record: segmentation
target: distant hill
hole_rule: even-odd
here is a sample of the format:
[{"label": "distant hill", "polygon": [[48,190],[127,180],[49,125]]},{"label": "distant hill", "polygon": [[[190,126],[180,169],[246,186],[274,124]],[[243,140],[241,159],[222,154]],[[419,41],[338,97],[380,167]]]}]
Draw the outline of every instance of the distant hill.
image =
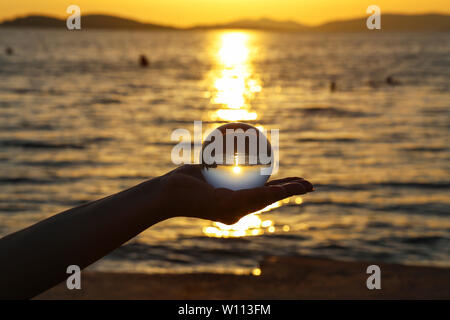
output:
[{"label": "distant hill", "polygon": [[202,25],[196,26],[190,29],[251,29],[266,30],[289,31],[305,31],[311,28],[307,26],[293,21],[276,21],[271,19],[265,18],[260,19],[244,19],[235,21],[228,23],[213,25]]},{"label": "distant hill", "polygon": [[[265,18],[253,20],[251,19],[245,19],[222,24],[212,25],[201,25],[186,29],[191,30],[232,29],[243,29],[266,30],[300,32],[354,32],[369,31],[366,27],[366,16],[360,18],[328,22],[318,26],[308,26],[292,21],[278,21]],[[381,14],[381,21],[382,31],[409,31],[413,32],[426,31],[450,31],[450,15],[438,14],[404,15],[402,14]],[[187,30],[179,28],[168,26],[149,23],[145,23],[126,18],[100,14],[82,15],[81,23],[82,29],[123,29],[146,30]],[[64,19],[46,16],[34,15],[16,18],[11,20],[7,20],[0,23],[0,27],[32,27],[65,28],[66,24]]]},{"label": "distant hill", "polygon": [[[410,32],[419,31],[450,31],[450,15],[436,14],[413,15],[391,14],[381,14],[381,25],[382,31],[412,31]],[[345,32],[351,32],[364,31],[368,30],[366,24],[367,17],[354,19],[329,22],[311,29],[315,31],[323,31],[332,32],[336,31]]]},{"label": "distant hill", "polygon": [[57,18],[45,16],[31,15],[29,16],[16,18],[12,20],[6,20],[1,23],[0,26],[5,27],[50,27],[54,28],[61,27],[66,27],[65,21]]},{"label": "distant hill", "polygon": [[[114,16],[99,14],[90,14],[88,15],[82,15],[81,20],[81,25],[82,29],[136,29],[140,30],[159,29],[176,29],[176,28],[168,26],[140,22],[130,19]],[[22,17],[2,22],[0,26],[5,27],[44,27],[55,28],[66,27],[66,20],[52,17],[33,15]]]}]

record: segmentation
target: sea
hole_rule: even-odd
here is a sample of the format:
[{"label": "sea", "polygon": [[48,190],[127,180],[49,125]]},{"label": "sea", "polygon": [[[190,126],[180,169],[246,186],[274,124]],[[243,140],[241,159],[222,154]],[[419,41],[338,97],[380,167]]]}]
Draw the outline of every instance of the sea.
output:
[{"label": "sea", "polygon": [[[12,233],[69,208],[109,195],[175,169],[170,153],[177,142],[170,138],[175,129],[194,130],[194,121],[201,121],[205,132],[225,123],[239,121],[269,130],[279,129],[279,171],[273,178],[300,176],[312,182],[317,190],[313,193],[280,201],[230,226],[211,221],[180,217],[164,221],[148,229],[88,268],[102,271],[160,273],[201,272],[250,274],[259,268],[259,263],[267,256],[308,256],[414,265],[450,266],[450,33],[387,33],[380,31],[357,33],[320,33],[266,32],[242,30],[190,31],[129,31],[2,28],[0,32],[0,237]],[[150,64],[144,68],[139,63],[140,55],[145,55]],[[5,53],[8,46],[14,51],[11,55]]]}]

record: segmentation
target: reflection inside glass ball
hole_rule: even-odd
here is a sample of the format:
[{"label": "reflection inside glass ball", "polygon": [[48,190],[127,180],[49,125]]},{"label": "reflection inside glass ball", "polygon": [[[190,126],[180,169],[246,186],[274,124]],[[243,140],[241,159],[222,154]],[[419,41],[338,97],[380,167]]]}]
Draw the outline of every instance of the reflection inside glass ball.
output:
[{"label": "reflection inside glass ball", "polygon": [[272,168],[272,147],[263,132],[250,125],[242,123],[230,123],[219,127],[209,134],[203,143],[202,147],[201,162],[203,165],[202,173],[206,181],[216,188],[225,188],[233,190],[248,189],[263,186],[270,176]]}]

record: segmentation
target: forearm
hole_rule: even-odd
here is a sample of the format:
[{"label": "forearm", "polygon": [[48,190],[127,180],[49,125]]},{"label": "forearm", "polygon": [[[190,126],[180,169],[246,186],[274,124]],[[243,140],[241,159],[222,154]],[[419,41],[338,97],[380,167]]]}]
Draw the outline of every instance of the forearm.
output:
[{"label": "forearm", "polygon": [[0,298],[30,298],[40,293],[62,281],[67,277],[66,270],[69,265],[77,265],[81,268],[86,267],[152,225],[168,218],[160,207],[161,199],[159,193],[159,177],[119,193],[66,211],[49,218],[28,228],[0,239]]}]

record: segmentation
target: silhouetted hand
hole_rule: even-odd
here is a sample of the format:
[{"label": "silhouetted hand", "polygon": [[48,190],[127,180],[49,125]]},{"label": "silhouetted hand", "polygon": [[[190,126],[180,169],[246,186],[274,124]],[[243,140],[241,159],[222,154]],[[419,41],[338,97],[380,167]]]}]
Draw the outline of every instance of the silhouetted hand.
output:
[{"label": "silhouetted hand", "polygon": [[300,195],[313,191],[314,189],[311,183],[301,178],[293,177],[269,181],[265,186],[256,188],[234,191],[222,188],[214,188],[205,181],[201,173],[201,165],[184,165],[161,177],[159,182],[160,192],[158,198],[164,202],[160,206],[168,217],[181,216],[194,217],[216,221],[228,224],[232,224],[236,222],[245,215],[259,210],[276,201],[295,195]]}]

